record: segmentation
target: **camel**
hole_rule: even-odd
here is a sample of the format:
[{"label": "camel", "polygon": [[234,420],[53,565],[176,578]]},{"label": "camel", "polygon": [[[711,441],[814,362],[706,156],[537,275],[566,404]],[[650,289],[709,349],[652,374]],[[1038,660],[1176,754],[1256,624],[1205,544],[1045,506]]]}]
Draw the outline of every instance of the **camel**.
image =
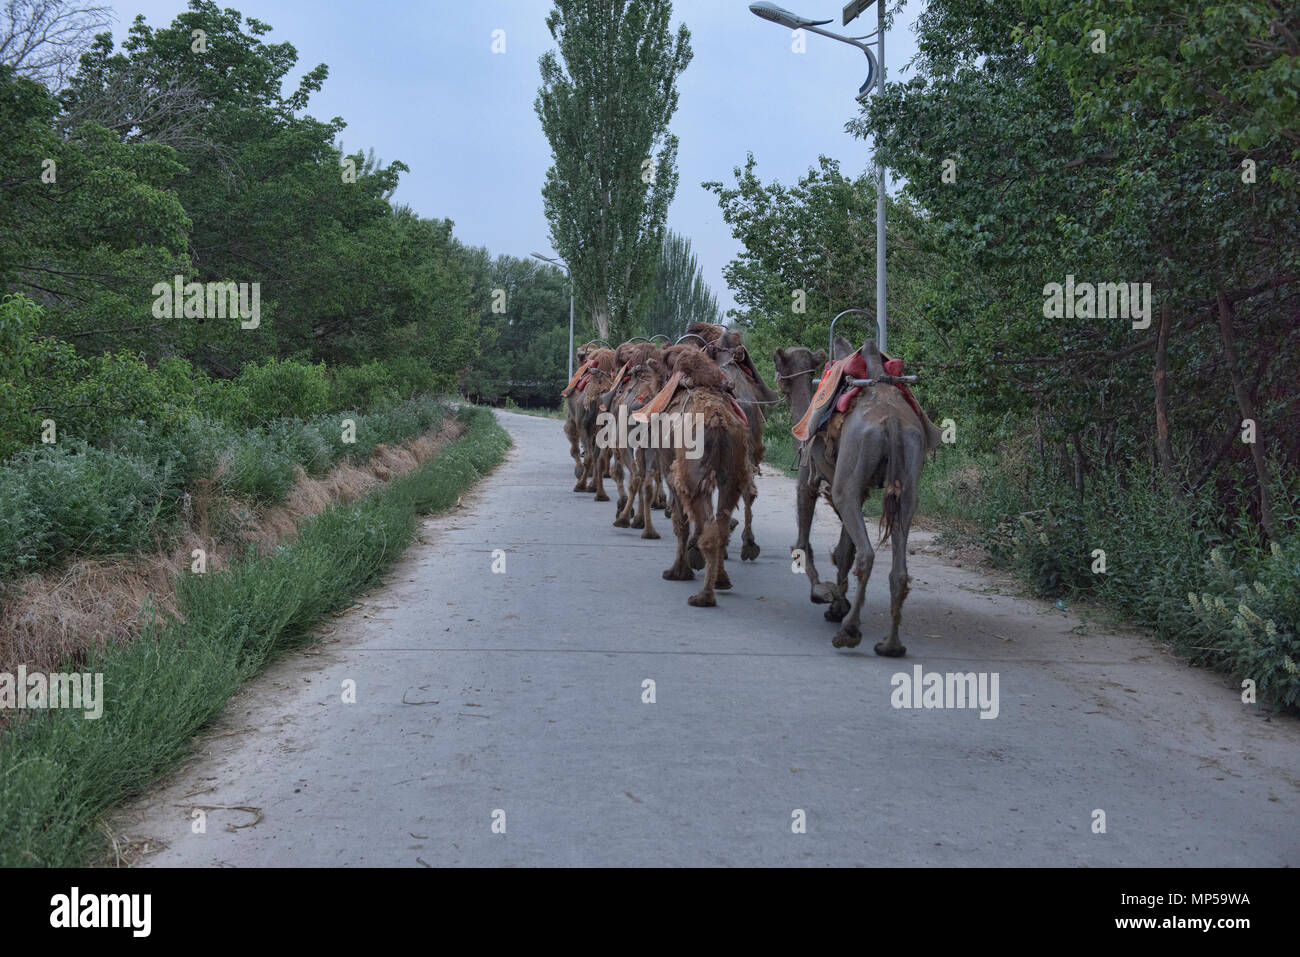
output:
[{"label": "camel", "polygon": [[[733,404],[725,375],[701,349],[688,346],[675,346],[664,351],[663,360],[651,359],[649,363],[660,377],[678,379],[682,387],[671,393],[672,380],[648,407],[662,414],[696,417],[702,431],[699,458],[691,458],[683,441],[674,441],[673,448],[656,450],[672,491],[671,516],[678,543],[674,563],[662,573],[665,580],[688,581],[696,577],[688,560],[692,521],[698,533],[698,546],[705,560],[705,579],[700,591],[687,600],[694,607],[716,606],[715,591],[732,587],[724,566],[724,555],[730,534],[730,516],[751,479],[746,426]],[[717,508],[713,504],[713,491],[718,493]]]},{"label": "camel", "polygon": [[[615,349],[596,348],[587,353],[584,364],[580,365],[565,393],[569,400],[569,410],[572,414],[573,431],[582,445],[581,462],[574,468],[579,481],[574,488],[575,492],[597,491],[596,501],[609,501],[599,483],[598,467],[601,463],[595,444],[596,422],[599,411],[599,394],[614,372]],[[566,412],[566,434],[569,429]]]},{"label": "camel", "polygon": [[756,370],[742,342],[740,331],[732,330],[725,333],[708,346],[708,353],[717,363],[732,386],[736,398],[747,418],[749,436],[748,445],[751,468],[751,480],[744,493],[744,528],[742,534],[741,561],[754,561],[761,551],[752,530],[752,508],[757,495],[757,485],[754,477],[761,473],[761,466],[765,451],[763,437],[766,407],[779,401],[781,396],[768,387]]},{"label": "camel", "polygon": [[[800,445],[800,468],[797,487],[798,539],[794,548],[801,550],[813,603],[832,603],[826,619],[842,621],[833,646],[853,648],[861,642],[860,624],[867,582],[875,559],[861,508],[872,487],[883,487],[881,545],[892,538],[892,566],[890,575],[891,625],[888,637],[874,646],[875,654],[898,658],[907,652],[898,635],[903,604],[908,594],[907,545],[925,453],[939,446],[942,435],[924,413],[918,414],[893,384],[877,384],[866,387],[848,412]],[[829,486],[829,497],[843,525],[839,546],[833,552],[840,575],[838,590],[818,580],[809,540],[817,495],[823,483]],[[812,381],[825,362],[825,353],[799,347],[776,350],[775,359],[779,386],[790,400],[793,417],[802,419],[812,401]],[[882,358],[873,340],[866,342],[861,350],[870,380],[885,378]],[[847,602],[847,576],[850,566],[859,581],[852,602]],[[839,336],[835,343],[836,359],[848,357],[853,347]]]},{"label": "camel", "polygon": [[[651,513],[658,481],[658,459],[645,448],[625,448],[616,446],[607,450],[613,476],[618,485],[620,496],[614,526],[643,529],[642,538],[655,539],[660,537],[653,527]],[[627,342],[618,348],[615,359],[620,368],[610,389],[600,399],[601,410],[617,418],[621,412],[626,417],[647,403],[663,386],[658,375],[648,363],[650,359],[660,357],[660,350],[657,345],[647,342]],[[625,494],[622,483],[622,471],[625,466],[628,472],[629,483]]]},{"label": "camel", "polygon": [[[570,454],[574,461],[574,477],[582,480],[584,473],[583,455],[580,446],[580,433],[577,422],[577,405],[582,393],[576,393],[574,388],[579,380],[594,347],[589,343],[579,347],[577,351],[577,367],[580,373],[572,377],[562,394],[566,398],[565,407],[564,432],[570,443]],[[585,491],[585,488],[575,488],[575,491]]]}]

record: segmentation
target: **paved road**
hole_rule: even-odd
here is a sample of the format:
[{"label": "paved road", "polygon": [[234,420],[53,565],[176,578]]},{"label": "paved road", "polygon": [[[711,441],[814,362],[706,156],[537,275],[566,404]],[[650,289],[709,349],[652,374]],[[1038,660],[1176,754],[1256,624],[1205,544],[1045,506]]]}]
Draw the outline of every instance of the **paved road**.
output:
[{"label": "paved road", "polygon": [[[760,561],[729,566],[735,586],[712,610],[685,605],[695,586],[660,579],[671,558],[671,523],[658,543],[610,525],[614,507],[574,493],[566,444],[558,421],[501,414],[517,445],[506,462],[448,515],[431,521],[385,585],[332,624],[324,645],[273,666],[236,698],[188,765],[148,797],[117,815],[119,839],[150,844],[144,861],[154,865],[1300,865],[1300,724],[1244,704],[1222,678],[1189,668],[1143,637],[1112,633],[1040,602],[1010,597],[1007,584],[945,560],[918,535],[905,622],[906,660],[881,660],[869,650],[886,628],[888,561],[877,561],[860,650],[835,651],[829,626],[790,567],[793,485],[784,475],[763,477],[757,515]],[[984,720],[976,709],[894,709],[891,677],[918,665],[928,672],[998,673],[998,715]],[[824,556],[836,528],[822,515],[813,544]],[[206,833],[193,834],[192,810],[209,806]],[[340,701],[346,680],[356,682],[356,704]],[[496,549],[506,552],[505,574],[491,572]],[[644,680],[655,681],[655,703],[643,703]],[[504,812],[505,833],[493,833],[494,812]],[[1095,811],[1105,812],[1105,833],[1094,833]]]}]

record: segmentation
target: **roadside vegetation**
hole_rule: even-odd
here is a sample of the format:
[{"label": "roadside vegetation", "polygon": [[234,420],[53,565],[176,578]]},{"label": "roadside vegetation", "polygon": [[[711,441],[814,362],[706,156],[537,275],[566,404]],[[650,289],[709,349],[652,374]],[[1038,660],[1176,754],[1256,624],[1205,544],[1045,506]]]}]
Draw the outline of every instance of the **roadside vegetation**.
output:
[{"label": "roadside vegetation", "polygon": [[75,866],[106,850],[110,836],[97,825],[102,812],[150,784],[188,754],[192,738],[220,712],[236,689],[275,656],[311,640],[311,628],[326,615],[347,605],[401,555],[414,537],[418,515],[450,508],[465,489],[502,459],[510,441],[488,410],[467,408],[458,414],[465,434],[420,469],[391,482],[361,501],[333,505],[301,525],[294,536],[263,557],[252,555],[219,574],[179,576],[177,614],[147,616],[134,640],[93,650],[79,670],[104,673],[103,717],[89,721],[78,711],[50,710],[10,722],[0,734],[0,866]]}]

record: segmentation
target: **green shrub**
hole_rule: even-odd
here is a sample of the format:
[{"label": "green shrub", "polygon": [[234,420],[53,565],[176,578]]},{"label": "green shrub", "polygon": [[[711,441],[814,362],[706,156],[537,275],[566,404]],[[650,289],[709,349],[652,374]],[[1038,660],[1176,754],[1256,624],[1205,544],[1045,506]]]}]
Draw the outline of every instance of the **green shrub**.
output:
[{"label": "green shrub", "polygon": [[1272,543],[1269,552],[1247,568],[1234,567],[1226,560],[1223,549],[1214,549],[1205,565],[1207,581],[1201,592],[1189,591],[1185,600],[1197,619],[1186,643],[1196,657],[1228,670],[1234,678],[1254,680],[1259,699],[1290,707],[1300,706],[1300,586],[1300,534],[1292,533],[1281,543]]},{"label": "green shrub", "polygon": [[50,547],[46,540],[49,531],[43,522],[30,493],[14,469],[0,469],[0,582],[35,566],[43,555],[50,553]]},{"label": "green shrub", "polygon": [[332,372],[330,408],[346,408],[372,409],[395,403],[399,398],[399,391],[389,368],[381,361],[372,361],[359,366],[338,366]]},{"label": "green shrub", "polygon": [[236,381],[217,379],[211,379],[200,386],[195,404],[198,411],[224,423],[235,425],[243,425],[253,418],[251,394],[245,386]]},{"label": "green shrub", "polygon": [[392,382],[400,398],[409,399],[419,395],[434,393],[449,388],[448,378],[435,372],[427,360],[411,355],[402,355],[384,361],[390,373]]},{"label": "green shrub", "polygon": [[259,506],[275,505],[284,501],[293,486],[295,478],[295,463],[292,457],[279,447],[274,438],[250,432],[229,452],[225,485],[233,492]]},{"label": "green shrub", "polygon": [[262,363],[250,363],[244,366],[237,382],[248,395],[248,405],[244,413],[243,422],[252,425],[280,418],[294,418],[305,419],[325,411],[330,406],[330,386],[324,363],[312,364],[271,358]]},{"label": "green shrub", "polygon": [[40,551],[36,557],[42,565],[58,554],[106,554],[141,550],[152,545],[155,526],[175,513],[174,471],[169,465],[86,446],[59,446],[28,453],[17,461],[17,467],[5,470],[5,480],[23,485],[39,526]]}]

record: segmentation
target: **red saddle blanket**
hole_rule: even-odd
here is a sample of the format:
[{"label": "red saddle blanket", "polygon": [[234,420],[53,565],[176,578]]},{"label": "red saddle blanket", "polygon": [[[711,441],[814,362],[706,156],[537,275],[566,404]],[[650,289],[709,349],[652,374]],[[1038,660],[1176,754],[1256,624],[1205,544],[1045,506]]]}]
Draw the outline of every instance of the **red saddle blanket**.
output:
[{"label": "red saddle blanket", "polygon": [[598,367],[598,362],[593,359],[582,364],[575,372],[561,395],[566,397],[575,392],[582,392],[591,377],[591,371]]},{"label": "red saddle blanket", "polygon": [[[802,419],[791,429],[794,436],[801,441],[806,441],[822,427],[830,414],[829,404],[834,400],[834,409],[842,413],[848,412],[863,386],[852,386],[841,390],[841,384],[845,378],[863,379],[868,377],[866,361],[859,350],[846,359],[827,363],[823,375],[808,409]],[[885,374],[897,377],[903,375],[904,360],[884,356],[883,366]],[[924,415],[917,401],[905,383],[895,383],[897,387],[920,420],[924,422]]]},{"label": "red saddle blanket", "polygon": [[[651,416],[663,413],[680,387],[683,376],[681,372],[676,372],[669,380],[661,390],[648,405],[633,412],[632,417],[636,422],[648,422]],[[727,395],[732,410],[738,415],[742,422],[748,425],[748,420],[746,414],[733,396]]]}]

